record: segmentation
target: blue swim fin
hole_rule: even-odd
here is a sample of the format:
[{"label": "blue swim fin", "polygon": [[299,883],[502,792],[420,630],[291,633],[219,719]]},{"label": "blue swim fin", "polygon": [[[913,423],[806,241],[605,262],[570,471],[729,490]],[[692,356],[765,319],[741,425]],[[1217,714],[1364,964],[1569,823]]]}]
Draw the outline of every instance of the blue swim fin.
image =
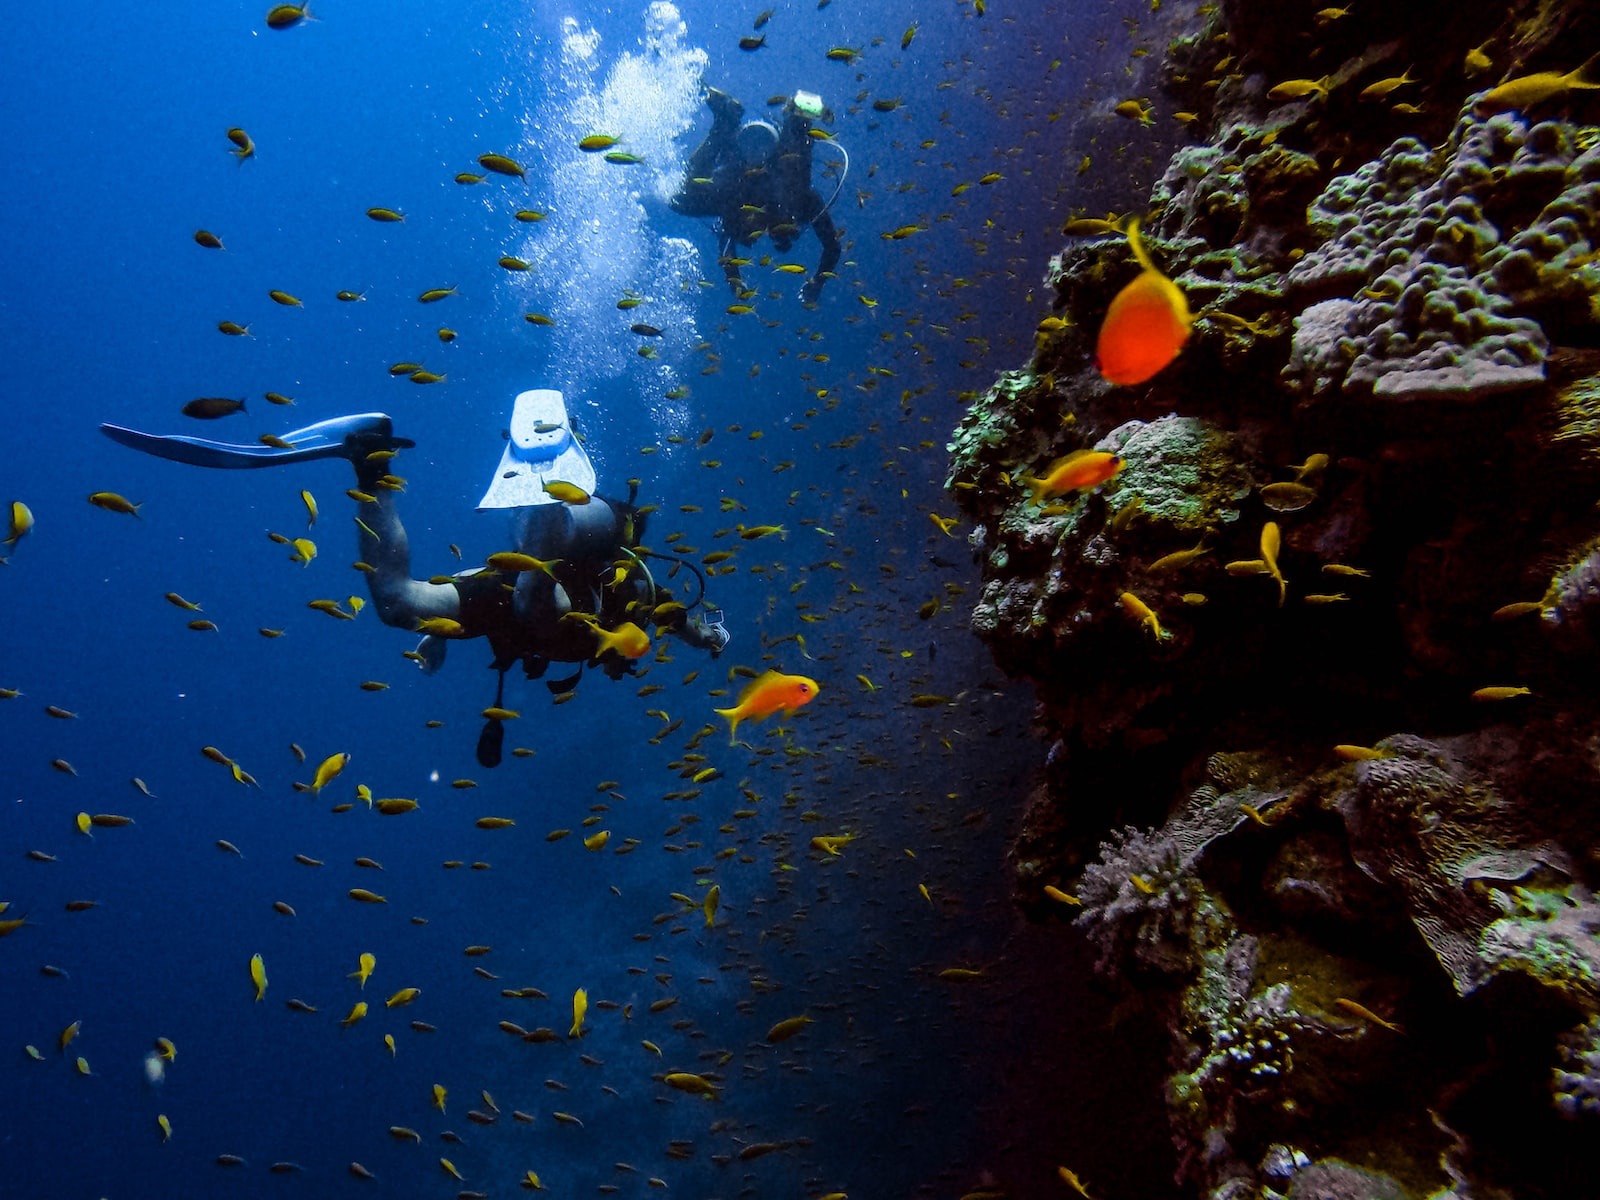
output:
[{"label": "blue swim fin", "polygon": [[382,413],[363,413],[329,419],[283,435],[281,441],[291,444],[288,449],[260,444],[238,444],[213,441],[185,435],[155,435],[106,423],[99,427],[110,439],[153,456],[193,465],[216,468],[258,468],[322,458],[347,458],[353,461],[377,449],[413,448],[413,440],[393,436],[391,417]]}]

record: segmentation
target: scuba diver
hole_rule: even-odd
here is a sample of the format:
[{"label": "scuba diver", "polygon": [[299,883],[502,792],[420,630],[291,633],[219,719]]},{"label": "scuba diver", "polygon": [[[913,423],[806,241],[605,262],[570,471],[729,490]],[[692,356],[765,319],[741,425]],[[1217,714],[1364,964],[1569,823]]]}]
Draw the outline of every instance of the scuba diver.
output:
[{"label": "scuba diver", "polygon": [[[430,675],[442,665],[450,641],[487,637],[498,677],[494,708],[502,708],[505,673],[519,662],[529,679],[541,678],[551,662],[579,664],[576,674],[545,684],[556,695],[572,692],[587,665],[601,666],[612,679],[628,674],[651,646],[643,625],[652,624],[717,657],[730,640],[719,610],[694,611],[704,599],[704,579],[699,574],[699,594],[686,605],[656,583],[641,546],[642,516],[633,504],[593,495],[597,475],[587,452],[573,434],[561,391],[532,389],[517,395],[499,468],[477,509],[510,511],[513,550],[491,555],[488,564],[436,582],[411,578],[408,538],[395,506],[402,483],[389,470],[395,451],[416,444],[393,434],[391,418],[378,412],[334,418],[282,436],[273,446],[223,443],[182,435],[153,435],[109,424],[100,427],[112,440],[155,456],[211,468],[253,468],[330,457],[348,458],[355,468],[359,552],[374,607],[383,623],[426,634],[410,656]],[[500,762],[504,720],[490,714],[478,744],[478,761],[487,768]]]},{"label": "scuba diver", "polygon": [[778,252],[787,252],[808,225],[821,243],[821,261],[800,292],[802,303],[814,306],[841,253],[840,238],[828,210],[842,187],[849,160],[842,146],[830,141],[843,157],[841,176],[826,202],[812,184],[812,125],[827,116],[819,96],[800,90],[783,104],[781,130],[765,120],[742,121],[743,103],[715,88],[707,88],[705,100],[714,115],[711,129],[688,161],[685,182],[669,203],[680,215],[717,217],[718,253],[731,289],[738,295],[746,290],[738,270],[736,247],[753,245],[763,234],[770,236]]}]

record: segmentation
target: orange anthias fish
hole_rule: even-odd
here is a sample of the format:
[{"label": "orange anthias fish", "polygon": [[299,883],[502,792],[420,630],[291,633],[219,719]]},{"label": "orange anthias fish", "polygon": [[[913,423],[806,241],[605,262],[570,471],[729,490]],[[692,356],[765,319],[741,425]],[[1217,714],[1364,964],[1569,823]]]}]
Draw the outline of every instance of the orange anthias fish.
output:
[{"label": "orange anthias fish", "polygon": [[1046,497],[1074,491],[1090,489],[1108,481],[1117,475],[1124,465],[1124,460],[1110,452],[1079,449],[1055,461],[1041,478],[1024,475],[1021,481],[1030,487],[1032,504],[1039,505]]},{"label": "orange anthias fish", "polygon": [[803,676],[786,674],[770,669],[752,681],[740,692],[736,707],[714,710],[730,722],[730,745],[736,738],[736,731],[742,720],[759,721],[776,712],[788,714],[810,702],[820,690],[816,681]]},{"label": "orange anthias fish", "polygon": [[1096,350],[1096,364],[1103,377],[1115,385],[1140,384],[1154,376],[1177,356],[1190,333],[1192,319],[1185,297],[1178,287],[1154,266],[1139,237],[1137,220],[1132,220],[1126,230],[1131,249],[1144,271],[1114,297],[1100,330]]}]

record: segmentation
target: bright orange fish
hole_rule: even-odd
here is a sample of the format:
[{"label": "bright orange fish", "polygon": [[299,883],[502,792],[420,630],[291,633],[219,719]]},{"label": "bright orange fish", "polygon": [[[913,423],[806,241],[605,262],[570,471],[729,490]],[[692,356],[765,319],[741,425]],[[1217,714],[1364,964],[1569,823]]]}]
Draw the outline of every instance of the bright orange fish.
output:
[{"label": "bright orange fish", "polygon": [[1095,487],[1113,478],[1124,467],[1124,460],[1110,452],[1079,449],[1053,462],[1043,478],[1024,476],[1021,481],[1030,487],[1031,502],[1038,506],[1046,497]]},{"label": "bright orange fish", "polygon": [[730,745],[735,741],[738,726],[743,720],[759,721],[776,712],[788,714],[810,702],[820,690],[816,681],[803,676],[786,674],[769,668],[764,674],[749,682],[740,693],[735,707],[714,710],[730,722]]},{"label": "bright orange fish", "polygon": [[1099,333],[1096,352],[1096,364],[1103,377],[1113,384],[1126,385],[1142,383],[1155,375],[1177,356],[1190,333],[1192,318],[1184,295],[1172,281],[1156,269],[1143,246],[1136,219],[1130,222],[1126,233],[1134,254],[1144,271],[1118,293],[1110,305]]}]

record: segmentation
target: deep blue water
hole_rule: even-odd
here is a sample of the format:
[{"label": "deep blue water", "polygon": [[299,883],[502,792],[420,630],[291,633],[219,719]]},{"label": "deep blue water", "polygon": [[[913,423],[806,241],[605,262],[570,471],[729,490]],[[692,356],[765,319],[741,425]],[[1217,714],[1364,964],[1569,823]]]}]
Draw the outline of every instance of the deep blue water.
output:
[{"label": "deep blue water", "polygon": [[[965,626],[976,574],[962,539],[942,536],[944,443],[968,392],[1026,360],[1054,229],[1073,205],[1135,203],[1151,169],[1124,145],[1095,143],[1105,168],[1082,180],[1072,121],[1117,99],[1131,38],[1116,6],[867,3],[780,6],[757,52],[737,48],[759,10],[693,0],[648,39],[646,6],[313,2],[319,21],[272,32],[264,3],[27,5],[8,15],[0,63],[9,121],[0,196],[0,342],[6,349],[0,500],[24,499],[38,520],[1,572],[3,744],[0,893],[29,923],[0,944],[0,1196],[511,1195],[531,1167],[557,1195],[619,1192],[699,1196],[1059,1195],[1053,1165],[1067,1162],[1106,1195],[1155,1194],[1166,1174],[1148,1069],[1126,1062],[1074,935],[1019,927],[1004,858],[1037,759],[1027,691],[1002,682]],[[539,385],[565,388],[607,490],[661,505],[647,541],[737,550],[738,571],[711,580],[735,639],[719,662],[679,645],[634,682],[587,676],[570,704],[513,674],[508,744],[536,751],[484,772],[472,752],[494,681],[481,643],[459,643],[433,678],[400,657],[415,639],[372,616],[334,622],[305,602],[361,594],[344,463],[218,473],[142,457],[99,436],[99,422],[251,440],[348,411],[385,410],[419,446],[399,459],[415,575],[449,573],[507,546],[505,517],[473,510],[495,467],[513,394]],[[852,164],[835,206],[847,252],[817,311],[798,306],[798,277],[751,265],[757,313],[730,317],[708,226],[665,211],[663,188],[707,124],[694,90],[703,53],[706,78],[761,109],[766,96],[808,86],[830,103]],[[805,671],[824,689],[808,710],[731,748],[713,713],[734,664]],[[567,1032],[575,987],[592,1002],[584,1038],[529,1045],[500,1032],[500,1020]],[[678,801],[686,739],[708,721],[720,727],[695,748],[724,775]],[[360,784],[421,803],[405,816],[329,811]],[[622,131],[648,162],[618,167],[577,151],[578,136]],[[202,428],[178,412],[194,396],[248,396],[248,412]],[[528,179],[456,184],[485,151],[517,157]],[[714,1074],[718,1100],[680,1095],[651,1078],[671,1069]],[[292,789],[338,751],[351,765],[320,798]],[[318,559],[298,566],[267,532],[315,538]],[[420,387],[385,370],[395,360],[421,361],[446,380]],[[804,1012],[815,1022],[790,1042],[766,1045],[768,1026]],[[260,782],[243,788],[199,751],[218,746]],[[715,929],[669,896],[723,896]],[[639,358],[633,320],[662,325],[659,359]],[[178,1048],[160,1084],[143,1067],[157,1036]],[[127,814],[134,825],[77,833],[77,812]],[[738,542],[733,522],[784,524],[787,538]],[[104,489],[142,504],[135,519],[84,502]],[[837,859],[807,848],[816,833],[857,834]],[[505,1114],[491,1127],[466,1120],[484,1089]],[[598,854],[579,843],[591,814],[613,838]],[[246,128],[258,153],[237,163],[224,132]],[[763,1141],[792,1144],[751,1161],[716,1161]],[[270,983],[256,1004],[247,963],[258,952]],[[378,961],[364,992],[348,976],[364,951]],[[950,965],[984,969],[978,983],[936,979]],[[656,708],[684,722],[658,745]],[[358,998],[373,1010],[351,1029],[338,1023]],[[392,1011],[381,1000],[408,985],[421,997]],[[368,220],[378,204],[405,212],[403,225]],[[837,45],[864,48],[853,65],[824,58]],[[417,293],[445,285],[459,294],[423,307]],[[351,902],[352,886],[386,895],[383,906]],[[64,1055],[56,1038],[75,1019],[83,1032]],[[171,590],[204,606],[187,614],[162,599]],[[811,238],[781,258],[814,264]],[[308,532],[301,488],[322,508]]]}]

